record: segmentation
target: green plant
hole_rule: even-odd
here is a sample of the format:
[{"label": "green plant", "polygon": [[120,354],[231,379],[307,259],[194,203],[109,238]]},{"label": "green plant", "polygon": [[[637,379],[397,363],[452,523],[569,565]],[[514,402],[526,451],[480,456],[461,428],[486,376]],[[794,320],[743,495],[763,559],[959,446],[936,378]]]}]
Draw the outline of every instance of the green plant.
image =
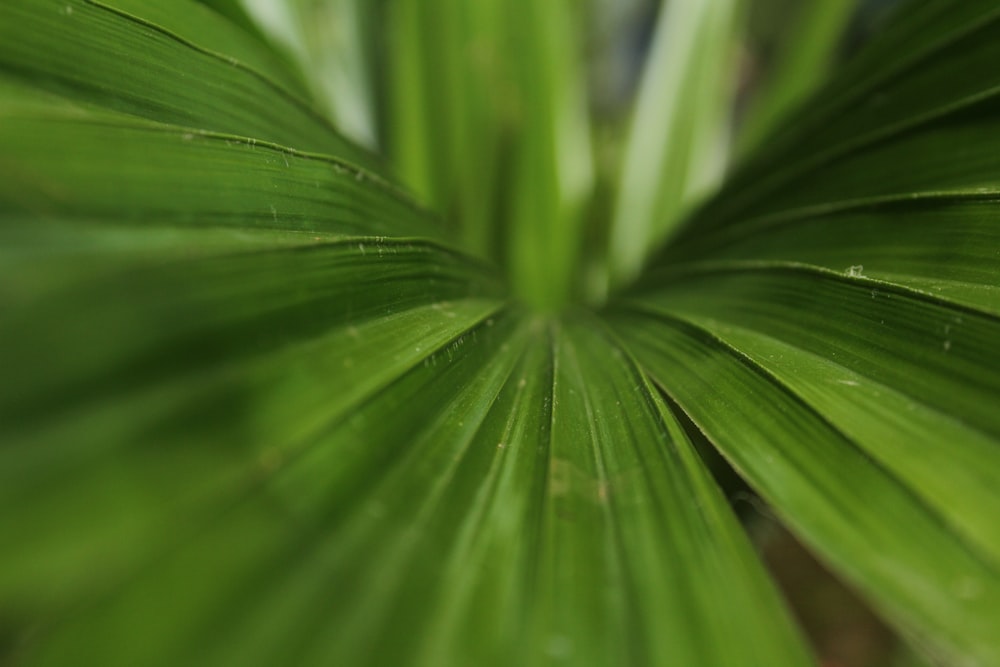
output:
[{"label": "green plant", "polygon": [[[776,83],[740,163],[715,195],[689,215],[686,208],[719,177],[729,49],[738,30],[737,2],[671,3],[621,158],[594,132],[582,101],[583,66],[573,51],[584,13],[572,3],[446,0],[290,2],[300,18],[293,46],[318,77],[302,77],[234,1],[3,0],[0,13],[0,653],[14,664],[637,665],[799,665],[811,660],[692,440],[704,436],[805,542],[923,650],[950,665],[1000,665],[1000,229],[996,214],[1000,182],[1000,11],[991,0],[928,0],[908,4],[877,38],[771,134],[777,108],[805,95],[834,37],[800,42],[805,68]],[[332,51],[318,13],[332,8],[352,21]],[[393,166],[334,131],[329,116],[361,139],[379,136]],[[835,3],[816,2],[820,25],[843,23]],[[394,173],[440,216],[401,189]]]}]

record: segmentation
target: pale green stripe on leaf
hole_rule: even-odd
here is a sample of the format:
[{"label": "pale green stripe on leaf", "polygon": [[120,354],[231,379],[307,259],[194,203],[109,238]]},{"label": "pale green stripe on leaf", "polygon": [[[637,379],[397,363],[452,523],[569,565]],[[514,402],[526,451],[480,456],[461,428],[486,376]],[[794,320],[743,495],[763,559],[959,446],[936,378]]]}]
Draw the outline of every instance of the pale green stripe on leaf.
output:
[{"label": "pale green stripe on leaf", "polygon": [[381,26],[377,22],[378,4],[362,0],[228,0],[246,9],[256,22],[256,27],[284,49],[299,66],[314,97],[345,136],[370,149],[378,148],[376,118],[373,52],[376,45],[372,43]]},{"label": "pale green stripe on leaf", "polygon": [[670,0],[660,10],[651,53],[645,67],[626,146],[611,229],[610,250],[611,282],[619,284],[636,276],[651,247],[664,238],[679,221],[681,215],[698,198],[716,186],[721,179],[728,156],[728,102],[732,100],[734,44],[741,12],[739,0]]}]

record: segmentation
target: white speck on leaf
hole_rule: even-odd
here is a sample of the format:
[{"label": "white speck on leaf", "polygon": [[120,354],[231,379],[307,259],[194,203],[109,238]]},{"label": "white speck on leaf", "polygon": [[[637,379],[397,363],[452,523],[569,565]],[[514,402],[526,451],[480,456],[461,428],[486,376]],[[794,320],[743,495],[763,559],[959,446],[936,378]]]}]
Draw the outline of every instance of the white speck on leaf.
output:
[{"label": "white speck on leaf", "polygon": [[846,270],[846,274],[851,277],[862,277],[864,268],[863,265],[852,265]]}]

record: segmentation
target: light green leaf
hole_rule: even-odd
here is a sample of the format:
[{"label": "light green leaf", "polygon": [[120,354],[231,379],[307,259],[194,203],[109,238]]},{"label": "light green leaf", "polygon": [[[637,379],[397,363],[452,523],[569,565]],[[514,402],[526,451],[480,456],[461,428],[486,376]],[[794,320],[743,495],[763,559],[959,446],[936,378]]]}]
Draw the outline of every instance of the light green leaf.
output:
[{"label": "light green leaf", "polygon": [[[251,14],[257,21],[252,26],[255,31],[264,32],[300,65],[314,96],[345,135],[360,144],[373,149],[378,146],[374,98],[376,94],[372,66],[374,46],[371,36],[378,28],[379,4],[362,0],[221,0],[237,7],[229,13]],[[219,4],[220,0],[211,0],[210,4]]]},{"label": "light green leaf", "polygon": [[234,24],[259,37],[263,37],[263,33],[247,11],[240,0],[194,0],[197,2],[212,9],[219,14],[225,17]]},{"label": "light green leaf", "polygon": [[[579,269],[583,208],[591,194],[593,175],[589,128],[580,62],[580,8],[567,0],[517,4],[496,0],[470,3],[459,0],[402,0],[388,3],[387,15],[392,34],[387,56],[392,64],[387,89],[388,104],[387,150],[400,166],[405,180],[430,204],[444,211],[472,251],[492,257],[507,268],[514,294],[544,310],[556,310],[574,295],[573,275]],[[500,183],[509,183],[510,190],[497,189]]]},{"label": "light green leaf", "polygon": [[735,34],[739,25],[740,4],[739,0],[670,0],[661,6],[650,57],[646,65],[626,147],[610,236],[610,279],[615,287],[637,276],[650,250],[667,236],[694,201],[719,183],[728,157],[728,104],[734,94],[733,63]]}]

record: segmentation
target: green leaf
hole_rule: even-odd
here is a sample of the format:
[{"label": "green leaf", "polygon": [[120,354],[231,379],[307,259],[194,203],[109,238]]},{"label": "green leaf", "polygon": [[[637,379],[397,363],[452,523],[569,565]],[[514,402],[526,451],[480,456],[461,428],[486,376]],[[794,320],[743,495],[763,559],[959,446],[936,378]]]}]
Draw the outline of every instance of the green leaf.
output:
[{"label": "green leaf", "polygon": [[[739,529],[675,419],[621,350],[587,320],[541,320],[504,306],[494,271],[441,245],[434,220],[382,179],[341,159],[202,127],[171,124],[58,87],[39,91],[8,72],[0,111],[2,250],[4,320],[0,324],[0,364],[12,379],[1,391],[2,617],[15,619],[15,657],[26,664],[181,664],[349,663],[361,655],[385,664],[540,663],[572,657],[577,664],[689,662],[807,664],[807,657]],[[392,643],[383,641],[386,627],[404,628]],[[142,21],[117,27],[142,32]]]},{"label": "green leaf", "polygon": [[[58,92],[80,103],[107,108],[153,120],[274,142],[296,148],[335,154],[359,166],[374,167],[378,160],[342,138],[305,99],[294,75],[267,48],[208,9],[190,0],[156,4],[135,0],[13,0],[0,6],[0,65],[6,73],[30,82],[32,86]],[[70,34],[73,40],[56,49],[53,45],[63,43]]]},{"label": "green leaf", "polygon": [[[1,266],[24,277],[3,296],[10,316],[0,328],[2,366],[19,381],[0,394],[4,440],[0,507],[25,509],[6,517],[1,586],[5,615],[50,618],[22,651],[28,663],[174,664],[208,656],[212,664],[268,664],[293,654],[298,662],[344,662],[359,654],[390,663],[506,662],[512,654],[529,663],[573,655],[581,662],[686,660],[742,665],[746,655],[783,665],[806,661],[746,543],[673,417],[614,343],[589,331],[590,323],[545,324],[503,310],[491,272],[438,246],[398,235],[419,232],[427,221],[387,186],[328,158],[135,120],[21,95],[33,115],[13,104],[0,127],[6,159],[19,165],[20,187],[4,194],[20,217],[7,211]],[[334,204],[338,196],[364,204],[368,218]],[[382,642],[382,627],[411,626],[392,644]],[[282,197],[281,216],[261,209],[270,197]],[[232,194],[205,192],[204,183],[226,183]],[[580,576],[605,583],[580,589]],[[156,624],[140,613],[156,604]],[[771,610],[752,625],[745,620],[762,609]],[[638,381],[643,400],[631,402]]]},{"label": "green leaf", "polygon": [[609,242],[610,279],[615,288],[637,276],[651,249],[668,235],[694,201],[715,187],[721,179],[727,158],[728,104],[733,94],[732,55],[741,4],[736,0],[677,0],[663,3],[657,21],[652,52],[644,72],[626,147]]},{"label": "green leaf", "polygon": [[[106,592],[44,632],[30,663],[59,664],[69,659],[115,664],[171,664],[206,658],[211,664],[338,663],[363,655],[373,664],[507,664],[512,658],[529,665],[567,658],[581,664],[692,662],[696,664],[808,664],[733,519],[670,413],[622,353],[585,322],[550,325],[468,302],[439,310],[415,307],[397,315],[328,325],[320,336],[261,350],[235,364],[223,358],[191,375],[175,367],[140,374],[149,383],[103,414],[107,422],[62,422],[63,430],[41,439],[13,439],[3,504],[31,508],[12,527],[23,539],[5,550],[4,599],[32,608],[41,589],[68,605],[89,585]],[[206,403],[255,408],[225,421],[198,418]],[[72,523],[91,530],[62,532],[66,519],[45,504],[77,500]],[[185,423],[183,444],[161,425],[164,418]],[[156,624],[136,612],[157,604]],[[33,559],[41,551],[68,559],[54,562]],[[399,628],[392,642],[383,641],[386,627]]]},{"label": "green leaf", "polygon": [[[935,2],[910,14],[903,14],[894,30],[851,63],[841,75],[825,86],[801,114],[778,133],[731,178],[724,196],[718,197],[690,222],[699,234],[741,219],[765,214],[787,216],[891,199],[907,199],[943,194],[982,194],[996,191],[995,129],[998,77],[996,67],[1000,15],[991,2]],[[884,43],[898,45],[889,58]],[[962,158],[945,161],[943,154]]]},{"label": "green leaf", "polygon": [[773,59],[773,71],[768,72],[760,90],[756,92],[740,128],[738,142],[740,153],[744,154],[753,149],[758,149],[767,137],[790,112],[824,81],[832,66],[850,20],[856,12],[859,3],[853,0],[808,0],[797,4],[791,26],[778,44]]},{"label": "green leaf", "polygon": [[299,65],[314,96],[344,135],[370,149],[378,146],[375,105],[376,88],[372,62],[375,58],[373,33],[378,29],[379,4],[357,0],[289,0],[282,2],[243,0],[210,0],[212,5],[226,4],[237,6],[226,10],[231,14],[236,12],[245,15],[242,6],[254,17],[253,30],[264,33]]},{"label": "green leaf", "polygon": [[225,17],[234,24],[255,35],[262,36],[261,32],[239,0],[196,0],[197,2],[210,8]]},{"label": "green leaf", "polygon": [[[386,3],[389,72],[372,69],[376,126],[403,178],[437,206],[433,214],[394,184],[376,157],[346,141],[310,103],[306,84],[255,33],[196,2],[13,1],[0,6],[0,449],[0,661],[26,665],[329,664],[412,665],[807,665],[813,661],[691,438],[697,428],[804,541],[913,642],[940,661],[977,666],[1000,663],[1000,502],[995,492],[1000,468],[1000,288],[995,54],[1000,15],[990,2],[937,0],[913,7],[740,168],[718,195],[688,219],[639,280],[601,310],[553,309],[573,293],[590,177],[589,140],[576,27],[583,14],[569,4]],[[706,156],[655,139],[658,98],[630,141],[683,172]],[[715,50],[703,63],[720,84],[733,5],[703,7]],[[726,112],[705,101],[711,125]]]},{"label": "green leaf", "polygon": [[687,257],[694,263],[742,265],[779,262],[802,262],[840,272],[907,286],[924,294],[1000,315],[1000,287],[997,280],[997,248],[1000,243],[1000,229],[996,223],[996,201],[991,195],[939,195],[931,193],[912,199],[846,207],[842,210],[750,219],[718,233],[706,233],[675,244],[662,257],[665,266]]},{"label": "green leaf", "polygon": [[617,308],[617,327],[644,367],[734,465],[811,546],[919,643],[946,663],[995,664],[1000,658],[997,642],[1000,533],[996,530],[999,423],[994,409],[1000,389],[995,341],[1000,338],[995,188],[1000,181],[995,162],[998,132],[990,59],[1000,32],[992,6],[981,2],[977,13],[957,12],[945,37],[929,46],[913,37],[927,34],[930,13],[916,12],[889,34],[901,56],[852,79],[849,93],[833,95],[848,79],[837,79],[775,142],[747,164],[715,200],[699,211]]},{"label": "green leaf", "polygon": [[995,491],[1000,427],[992,399],[1000,392],[996,369],[1000,363],[994,344],[1000,334],[1000,319],[866,278],[838,276],[806,267],[780,265],[718,268],[675,278],[670,285],[637,299],[620,317],[622,334],[662,387],[790,524],[889,615],[946,657],[971,656],[988,665],[1000,658],[994,631],[1000,617],[994,601],[1000,592],[1000,534],[993,519],[1000,510]]},{"label": "green leaf", "polygon": [[0,138],[6,150],[0,165],[0,210],[45,216],[62,215],[124,221],[142,219],[191,226],[218,225],[324,234],[328,237],[385,235],[389,233],[430,237],[441,236],[432,217],[417,208],[408,196],[374,174],[335,157],[303,152],[256,139],[149,122],[118,114],[82,109],[66,102],[24,94],[17,85],[5,86],[1,76],[0,83],[10,94],[0,105]]},{"label": "green leaf", "polygon": [[565,0],[515,5],[499,0],[470,3],[459,0],[403,0],[388,4],[387,18],[392,34],[387,57],[393,65],[387,87],[388,108],[387,147],[407,181],[428,203],[446,212],[471,251],[491,257],[506,267],[514,294],[544,310],[556,310],[575,294],[574,276],[579,267],[584,206],[591,193],[593,175],[589,124],[580,68],[579,8]]}]

